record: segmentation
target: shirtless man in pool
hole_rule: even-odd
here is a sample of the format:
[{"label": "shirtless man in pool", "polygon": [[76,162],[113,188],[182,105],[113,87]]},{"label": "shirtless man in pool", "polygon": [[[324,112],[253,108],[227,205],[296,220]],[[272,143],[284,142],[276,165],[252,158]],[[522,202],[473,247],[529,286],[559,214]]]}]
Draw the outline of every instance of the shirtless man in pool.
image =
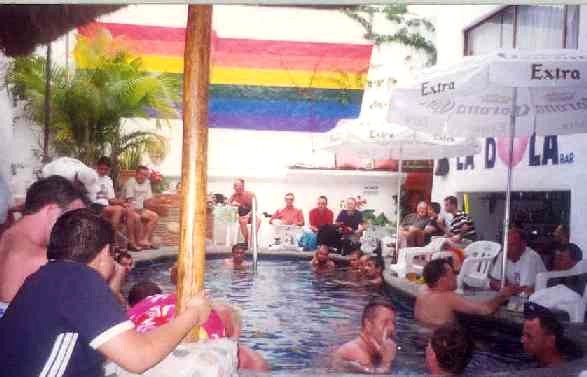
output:
[{"label": "shirtless man in pool", "polygon": [[364,308],[361,320],[361,331],[358,337],[342,345],[334,354],[332,360],[332,367],[338,371],[345,372],[354,372],[374,374],[384,374],[389,373],[397,352],[397,346],[393,338],[395,334],[395,313],[393,307],[389,302],[383,301],[373,301]]},{"label": "shirtless man in pool", "polygon": [[329,253],[329,249],[327,245],[320,245],[318,250],[316,251],[312,260],[311,265],[315,272],[320,273],[328,272],[333,270],[336,266],[334,262],[330,258]]},{"label": "shirtless man in pool", "polygon": [[498,292],[496,296],[490,300],[477,302],[469,300],[454,292],[457,287],[457,283],[456,276],[448,260],[444,259],[438,259],[430,261],[424,268],[423,276],[428,288],[428,289],[417,297],[415,307],[415,319],[428,327],[437,328],[448,323],[454,322],[456,312],[470,314],[483,315],[485,316],[493,313],[513,295],[513,288],[507,287]]},{"label": "shirtless man in pool", "polygon": [[232,253],[232,257],[224,260],[224,265],[235,269],[239,269],[247,267],[251,264],[245,261],[246,252],[248,247],[246,243],[239,243],[234,245],[233,246],[231,251]]},{"label": "shirtless man in pool", "polygon": [[47,263],[46,249],[53,226],[59,217],[64,213],[73,209],[84,207],[83,194],[68,180],[59,176],[51,176],[35,182],[27,191],[24,207],[23,217],[9,229],[5,232],[0,240],[0,318],[3,312],[2,308],[12,300],[28,276]]}]

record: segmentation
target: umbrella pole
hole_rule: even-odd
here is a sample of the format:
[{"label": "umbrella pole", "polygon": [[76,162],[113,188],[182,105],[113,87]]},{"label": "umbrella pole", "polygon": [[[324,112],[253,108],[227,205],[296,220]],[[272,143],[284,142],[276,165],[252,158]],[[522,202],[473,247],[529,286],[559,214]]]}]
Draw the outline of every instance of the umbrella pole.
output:
[{"label": "umbrella pole", "polygon": [[397,263],[399,255],[400,233],[400,218],[401,214],[400,213],[401,193],[402,181],[401,183],[402,175],[402,167],[401,148],[400,151],[400,157],[398,161],[398,181],[397,185],[398,191],[397,195],[396,218],[396,240],[394,262]]},{"label": "umbrella pole", "polygon": [[506,272],[508,248],[508,235],[510,220],[510,204],[511,194],[512,172],[512,167],[513,149],[515,133],[516,114],[517,94],[517,88],[514,86],[512,94],[512,106],[510,118],[509,142],[507,183],[506,185],[505,214],[503,228],[503,236],[502,259],[502,266],[501,287],[503,288],[506,284]]},{"label": "umbrella pole", "polygon": [[[208,136],[208,101],[209,67],[212,9],[212,5],[189,5],[186,32],[184,61],[183,100],[183,130],[181,192],[181,226],[178,258],[177,305],[178,312],[183,311],[189,299],[204,288],[206,226],[207,222],[207,158]],[[190,331],[185,340],[189,342],[198,340],[198,328],[196,327]]]}]

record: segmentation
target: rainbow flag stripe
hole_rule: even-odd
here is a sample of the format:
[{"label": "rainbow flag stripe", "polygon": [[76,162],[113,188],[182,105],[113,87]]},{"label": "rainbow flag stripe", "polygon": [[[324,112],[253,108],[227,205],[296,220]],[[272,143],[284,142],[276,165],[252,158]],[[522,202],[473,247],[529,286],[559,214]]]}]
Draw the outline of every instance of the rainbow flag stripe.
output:
[{"label": "rainbow flag stripe", "polygon": [[[332,128],[340,118],[356,117],[359,113],[362,93],[371,54],[371,45],[220,38],[214,34],[212,40],[209,122],[211,127],[269,130],[324,132]],[[92,23],[78,29],[80,34],[91,37],[98,28],[105,28],[135,54],[141,56],[145,71],[181,75],[183,71],[183,57],[185,28],[178,28],[108,23]],[[82,60],[78,62],[78,67],[85,68]]]}]

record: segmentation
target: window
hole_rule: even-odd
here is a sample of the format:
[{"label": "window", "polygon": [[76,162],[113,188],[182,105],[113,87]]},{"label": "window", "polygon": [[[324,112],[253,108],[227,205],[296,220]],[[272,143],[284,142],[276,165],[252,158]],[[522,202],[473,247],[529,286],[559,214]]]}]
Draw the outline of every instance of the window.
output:
[{"label": "window", "polygon": [[[511,195],[511,216],[510,223],[522,229],[529,236],[529,245],[538,252],[548,252],[551,245],[553,231],[559,224],[570,225],[571,209],[571,191],[531,191],[521,192],[513,191]],[[503,231],[503,221],[505,214],[505,192],[469,192],[468,196],[469,204],[469,212],[475,223],[475,227],[480,239],[492,240],[501,243]]]},{"label": "window", "polygon": [[499,48],[535,49],[548,48],[578,48],[579,6],[563,5],[559,6],[509,6],[494,14],[465,31],[465,55],[471,55],[485,54]]}]

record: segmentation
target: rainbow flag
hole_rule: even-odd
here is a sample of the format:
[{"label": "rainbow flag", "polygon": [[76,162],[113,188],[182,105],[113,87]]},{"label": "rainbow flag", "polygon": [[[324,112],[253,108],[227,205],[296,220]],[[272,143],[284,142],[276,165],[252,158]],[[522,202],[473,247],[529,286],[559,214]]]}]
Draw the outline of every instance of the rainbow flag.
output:
[{"label": "rainbow flag", "polygon": [[[363,89],[371,54],[372,45],[261,40],[253,39],[219,38],[214,34],[212,40],[209,115],[210,127],[262,130],[324,132],[332,129],[340,118],[353,118],[359,115]],[[164,27],[109,23],[92,23],[78,29],[80,34],[90,37],[100,28],[105,28],[116,38],[122,39],[132,52],[141,57],[146,71],[182,75],[185,28]]]}]

